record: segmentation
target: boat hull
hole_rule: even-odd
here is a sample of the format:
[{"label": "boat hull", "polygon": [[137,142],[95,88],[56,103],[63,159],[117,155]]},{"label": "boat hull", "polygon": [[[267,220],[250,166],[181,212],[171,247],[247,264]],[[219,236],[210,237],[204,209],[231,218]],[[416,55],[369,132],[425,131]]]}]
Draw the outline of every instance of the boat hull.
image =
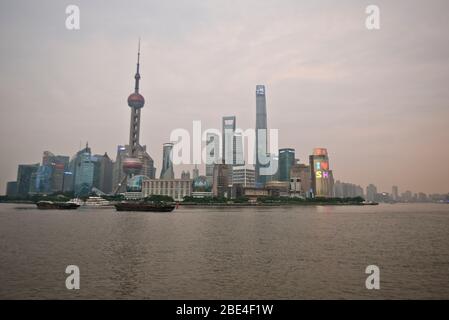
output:
[{"label": "boat hull", "polygon": [[169,204],[158,204],[136,203],[119,203],[114,205],[117,211],[133,211],[154,212],[170,212],[174,210],[175,209],[175,205]]},{"label": "boat hull", "polygon": [[39,202],[36,204],[38,209],[45,210],[74,210],[80,207],[79,206],[79,205],[75,203],[57,203],[43,202]]}]

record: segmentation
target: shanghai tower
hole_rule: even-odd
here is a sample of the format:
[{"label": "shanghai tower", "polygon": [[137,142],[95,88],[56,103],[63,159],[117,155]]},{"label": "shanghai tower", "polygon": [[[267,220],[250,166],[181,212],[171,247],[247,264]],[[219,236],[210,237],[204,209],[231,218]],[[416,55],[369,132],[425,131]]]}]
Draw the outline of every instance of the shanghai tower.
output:
[{"label": "shanghai tower", "polygon": [[260,168],[264,166],[260,161],[259,154],[267,153],[267,115],[266,106],[265,85],[257,85],[256,88],[256,146],[255,178],[257,187],[262,187],[265,185],[267,178],[265,175],[260,175]]}]

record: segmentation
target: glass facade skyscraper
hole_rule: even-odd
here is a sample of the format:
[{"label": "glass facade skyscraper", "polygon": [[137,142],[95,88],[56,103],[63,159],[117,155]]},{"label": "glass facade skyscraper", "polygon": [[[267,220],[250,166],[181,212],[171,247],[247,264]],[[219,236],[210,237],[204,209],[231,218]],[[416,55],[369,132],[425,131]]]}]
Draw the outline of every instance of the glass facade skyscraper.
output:
[{"label": "glass facade skyscraper", "polygon": [[111,193],[112,189],[112,178],[113,164],[107,153],[103,155],[93,155],[92,159],[94,163],[94,179],[93,186],[101,191],[105,193]]},{"label": "glass facade skyscraper", "polygon": [[223,163],[231,165],[235,164],[236,158],[236,145],[235,141],[236,121],[236,116],[227,116],[222,118],[222,151]]},{"label": "glass facade skyscraper", "polygon": [[[70,162],[69,166],[72,178],[72,186],[71,190],[74,191],[76,196],[84,196],[89,195],[92,189],[94,182],[95,163],[94,162],[91,155],[91,150],[87,144],[85,148],[77,152]],[[67,190],[69,188],[65,187],[63,188]]]},{"label": "glass facade skyscraper", "polygon": [[290,171],[292,167],[295,163],[295,149],[289,148],[282,148],[284,149],[279,149],[278,175],[278,179],[281,181],[290,181]]},{"label": "glass facade skyscraper", "polygon": [[206,177],[209,183],[212,184],[213,180],[214,165],[220,163],[220,146],[219,135],[215,133],[208,132],[206,135]]},{"label": "glass facade skyscraper", "polygon": [[94,173],[95,165],[91,157],[90,149],[87,151],[78,153],[78,158],[76,164],[76,169],[74,181],[74,187],[75,195],[80,196],[87,196],[91,191],[93,186],[94,178]]},{"label": "glass facade skyscraper", "polygon": [[25,165],[19,165],[18,167],[17,182],[17,195],[22,196],[26,196],[30,192],[30,188],[32,183],[32,177],[37,171],[39,167],[39,166],[38,162],[37,164]]},{"label": "glass facade skyscraper", "polygon": [[268,179],[268,176],[261,174],[260,169],[267,165],[260,162],[260,155],[265,156],[268,154],[267,143],[267,119],[266,100],[265,85],[257,85],[256,88],[256,132],[255,143],[256,141],[255,167],[255,171],[256,187],[263,187]]},{"label": "glass facade skyscraper", "polygon": [[173,164],[172,161],[173,143],[165,143],[163,146],[163,160],[161,172],[160,177],[160,179],[167,180],[173,180],[174,178]]}]

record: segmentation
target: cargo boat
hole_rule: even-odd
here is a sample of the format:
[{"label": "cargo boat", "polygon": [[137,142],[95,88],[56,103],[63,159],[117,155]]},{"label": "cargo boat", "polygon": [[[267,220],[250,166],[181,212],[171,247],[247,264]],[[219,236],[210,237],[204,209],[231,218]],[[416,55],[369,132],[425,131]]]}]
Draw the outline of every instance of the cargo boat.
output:
[{"label": "cargo boat", "polygon": [[169,203],[159,202],[155,203],[151,202],[128,202],[124,201],[126,202],[121,202],[114,205],[117,211],[134,211],[157,212],[170,212],[174,210],[176,206],[175,204]]},{"label": "cargo boat", "polygon": [[44,201],[40,201],[36,203],[38,209],[53,209],[66,210],[70,210],[77,209],[80,205],[76,203],[70,202],[60,202]]}]

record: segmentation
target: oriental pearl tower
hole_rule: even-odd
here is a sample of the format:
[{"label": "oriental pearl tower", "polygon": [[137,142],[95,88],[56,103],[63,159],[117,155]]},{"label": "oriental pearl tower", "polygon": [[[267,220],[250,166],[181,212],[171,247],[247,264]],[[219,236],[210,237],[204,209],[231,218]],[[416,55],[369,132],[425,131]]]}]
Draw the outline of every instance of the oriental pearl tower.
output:
[{"label": "oriental pearl tower", "polygon": [[135,76],[135,87],[134,92],[129,95],[128,100],[128,105],[131,109],[129,142],[128,157],[123,160],[123,170],[126,174],[119,186],[123,184],[127,179],[141,173],[143,167],[143,163],[138,157],[138,149],[141,148],[139,143],[140,129],[140,121],[141,109],[143,108],[145,101],[143,96],[139,92],[139,82],[141,77],[139,72],[140,62],[140,40],[139,40],[137,60],[137,70]]}]

